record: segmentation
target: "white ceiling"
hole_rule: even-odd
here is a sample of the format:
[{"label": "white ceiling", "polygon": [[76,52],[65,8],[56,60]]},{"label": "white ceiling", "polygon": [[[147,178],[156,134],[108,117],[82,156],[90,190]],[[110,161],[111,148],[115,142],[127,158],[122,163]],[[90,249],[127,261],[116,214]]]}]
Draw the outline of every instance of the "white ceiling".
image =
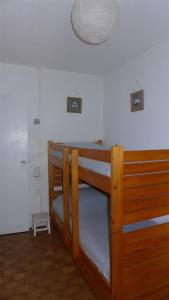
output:
[{"label": "white ceiling", "polygon": [[159,43],[169,37],[169,0],[120,0],[120,21],[110,40],[104,44],[97,46],[93,46],[82,43],[75,35],[71,27],[70,15],[74,0],[0,0],[0,61],[4,62],[28,65],[40,67],[94,74],[102,75],[127,62],[141,53]]}]

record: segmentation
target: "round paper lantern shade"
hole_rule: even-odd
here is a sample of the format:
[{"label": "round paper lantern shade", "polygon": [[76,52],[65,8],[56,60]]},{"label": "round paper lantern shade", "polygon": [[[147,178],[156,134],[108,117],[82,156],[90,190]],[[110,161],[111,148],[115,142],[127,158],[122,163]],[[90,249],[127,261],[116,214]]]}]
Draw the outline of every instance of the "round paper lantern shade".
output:
[{"label": "round paper lantern shade", "polygon": [[81,40],[88,43],[93,44],[98,44],[102,43],[110,38],[116,22],[118,17],[118,4],[117,0],[76,0],[73,7],[72,12],[72,22],[73,28],[76,33]]}]

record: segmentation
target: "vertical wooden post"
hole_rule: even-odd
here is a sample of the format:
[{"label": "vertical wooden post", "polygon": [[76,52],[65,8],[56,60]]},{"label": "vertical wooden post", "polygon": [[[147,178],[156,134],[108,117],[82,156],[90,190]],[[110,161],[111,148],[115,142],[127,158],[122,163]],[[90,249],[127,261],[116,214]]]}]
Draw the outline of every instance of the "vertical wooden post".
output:
[{"label": "vertical wooden post", "polygon": [[111,241],[110,264],[110,279],[111,283],[112,295],[113,299],[122,299],[122,293],[123,287],[122,289],[121,257],[122,253],[121,252],[121,240],[123,221],[123,205],[122,201],[123,193],[123,158],[124,154],[123,147],[119,146],[114,146],[111,151],[111,200],[111,227]]},{"label": "vertical wooden post", "polygon": [[78,183],[78,150],[74,149],[72,151],[72,162],[71,166],[72,178],[72,216],[73,234],[73,254],[74,258],[77,258],[79,255],[79,206]]},{"label": "vertical wooden post", "polygon": [[64,148],[63,153],[63,194],[64,202],[63,200],[64,218],[64,236],[65,244],[67,245],[69,241],[70,235],[70,183],[69,164],[69,150],[68,148]]},{"label": "vertical wooden post", "polygon": [[52,145],[52,141],[49,141],[48,144],[48,182],[49,204],[49,211],[50,213],[51,205],[51,204],[54,199],[54,173],[53,175],[54,171],[54,167],[50,162],[50,155],[52,154],[52,150],[51,145]]}]

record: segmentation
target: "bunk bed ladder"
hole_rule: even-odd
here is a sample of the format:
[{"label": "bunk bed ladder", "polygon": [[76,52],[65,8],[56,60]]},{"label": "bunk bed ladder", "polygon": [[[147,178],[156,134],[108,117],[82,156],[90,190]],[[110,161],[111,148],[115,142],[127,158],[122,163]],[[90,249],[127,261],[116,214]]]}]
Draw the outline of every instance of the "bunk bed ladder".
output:
[{"label": "bunk bed ladder", "polygon": [[48,180],[49,192],[49,211],[50,213],[51,205],[51,204],[54,199],[54,166],[50,163],[49,158],[52,153],[52,151],[51,147],[52,141],[49,141],[48,144],[48,174],[49,182]]}]

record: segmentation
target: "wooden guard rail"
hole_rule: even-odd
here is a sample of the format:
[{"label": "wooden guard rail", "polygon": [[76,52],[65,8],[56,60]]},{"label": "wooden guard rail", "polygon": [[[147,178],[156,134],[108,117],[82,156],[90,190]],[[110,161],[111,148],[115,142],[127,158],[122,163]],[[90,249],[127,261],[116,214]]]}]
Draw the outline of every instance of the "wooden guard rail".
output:
[{"label": "wooden guard rail", "polygon": [[[167,223],[128,233],[121,233],[121,257],[120,264],[122,271],[121,275],[123,286],[122,298],[125,294],[125,299],[131,299],[135,297],[138,299],[144,299],[144,294],[151,299],[161,299],[162,294],[166,300],[169,295],[169,224]],[[149,150],[145,151],[128,151],[124,152],[124,162],[123,193],[123,225],[133,223],[167,215],[169,214],[169,150]]]},{"label": "wooden guard rail", "polygon": [[169,214],[169,150],[158,150],[154,151],[150,150],[145,151],[137,151],[125,152],[124,163],[124,189],[123,193],[124,218],[123,223],[128,224],[144,220],[158,217]]},{"label": "wooden guard rail", "polygon": [[[87,158],[99,160],[101,156],[101,152],[90,150],[72,150],[73,201],[73,247],[74,257],[80,259],[79,254],[79,242],[78,187],[78,178],[85,180],[106,192],[110,195],[111,248],[110,267],[110,288],[113,299],[134,299],[141,300],[152,295],[156,299],[156,295],[164,295],[163,289],[168,293],[169,281],[169,224],[164,224],[127,233],[123,233],[123,226],[129,224],[166,215],[169,215],[169,150],[126,151],[120,146],[114,146],[110,152],[106,151],[102,157],[101,161],[111,162],[111,178],[106,177],[78,166],[78,154]],[[106,178],[103,184],[103,177]]]}]

